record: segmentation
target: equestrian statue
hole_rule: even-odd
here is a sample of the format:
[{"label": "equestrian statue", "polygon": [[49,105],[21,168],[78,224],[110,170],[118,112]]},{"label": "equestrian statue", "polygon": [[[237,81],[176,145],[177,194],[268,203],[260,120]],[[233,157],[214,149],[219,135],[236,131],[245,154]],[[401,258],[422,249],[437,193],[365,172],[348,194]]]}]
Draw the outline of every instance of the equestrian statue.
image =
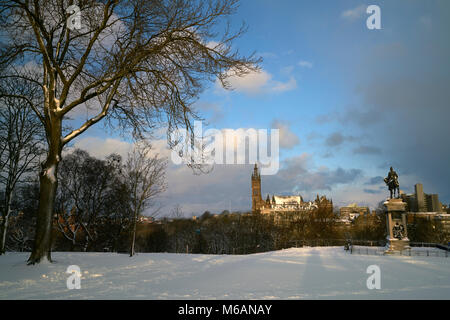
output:
[{"label": "equestrian statue", "polygon": [[385,180],[384,181],[388,187],[390,192],[390,197],[392,200],[393,196],[394,198],[397,190],[397,198],[400,198],[400,191],[399,187],[398,176],[396,172],[394,171],[392,167],[390,167],[390,170],[387,177],[383,179]]}]

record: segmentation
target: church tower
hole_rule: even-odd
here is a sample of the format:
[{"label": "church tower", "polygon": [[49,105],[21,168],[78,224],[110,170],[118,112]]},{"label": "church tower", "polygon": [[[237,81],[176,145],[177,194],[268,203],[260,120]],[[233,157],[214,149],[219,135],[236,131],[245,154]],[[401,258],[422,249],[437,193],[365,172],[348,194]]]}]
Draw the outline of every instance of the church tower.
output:
[{"label": "church tower", "polygon": [[252,192],[252,212],[260,211],[262,202],[261,187],[261,179],[256,162],[255,165],[253,173],[251,178]]}]

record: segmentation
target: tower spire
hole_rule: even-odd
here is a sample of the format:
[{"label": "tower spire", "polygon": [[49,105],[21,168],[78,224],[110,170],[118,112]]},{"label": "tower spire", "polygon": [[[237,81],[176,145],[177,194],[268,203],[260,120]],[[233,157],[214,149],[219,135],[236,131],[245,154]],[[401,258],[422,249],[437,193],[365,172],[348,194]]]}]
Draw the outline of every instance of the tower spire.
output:
[{"label": "tower spire", "polygon": [[257,163],[255,163],[254,169],[253,173],[251,177],[252,197],[252,211],[255,212],[259,211],[263,203],[261,192],[261,180],[260,175],[258,171]]}]

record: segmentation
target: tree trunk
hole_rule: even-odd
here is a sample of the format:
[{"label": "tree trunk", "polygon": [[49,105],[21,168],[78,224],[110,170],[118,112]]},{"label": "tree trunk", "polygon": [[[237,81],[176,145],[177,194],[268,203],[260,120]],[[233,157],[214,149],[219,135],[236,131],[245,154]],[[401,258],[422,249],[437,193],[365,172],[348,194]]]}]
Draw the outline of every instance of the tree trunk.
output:
[{"label": "tree trunk", "polygon": [[9,218],[11,211],[11,194],[8,190],[6,196],[6,199],[7,197],[5,204],[6,202],[5,214],[2,215],[2,221],[0,227],[0,255],[4,254],[5,252],[6,237]]},{"label": "tree trunk", "polygon": [[37,214],[37,220],[35,240],[32,252],[28,260],[28,265],[38,263],[43,259],[47,259],[51,263],[51,245],[52,223],[54,211],[54,205],[57,188],[57,173],[58,167],[61,157],[61,152],[62,148],[61,141],[61,121],[57,121],[54,119],[52,126],[52,135],[48,142],[49,142],[49,150],[46,161],[43,163],[40,175],[39,207]]},{"label": "tree trunk", "polygon": [[3,216],[3,219],[0,226],[0,255],[4,254],[5,253],[5,249],[6,235],[8,224],[8,216]]},{"label": "tree trunk", "polygon": [[134,217],[134,223],[133,230],[132,241],[130,251],[130,257],[132,257],[135,253],[135,243],[136,235],[137,217],[137,212],[135,212]]},{"label": "tree trunk", "polygon": [[52,221],[57,185],[56,175],[57,161],[51,161],[42,169],[40,176],[40,187],[39,206],[37,218],[36,233],[34,245],[32,253],[28,261],[28,264],[32,264],[39,263],[43,258],[47,258],[48,261],[51,261],[51,241]]}]

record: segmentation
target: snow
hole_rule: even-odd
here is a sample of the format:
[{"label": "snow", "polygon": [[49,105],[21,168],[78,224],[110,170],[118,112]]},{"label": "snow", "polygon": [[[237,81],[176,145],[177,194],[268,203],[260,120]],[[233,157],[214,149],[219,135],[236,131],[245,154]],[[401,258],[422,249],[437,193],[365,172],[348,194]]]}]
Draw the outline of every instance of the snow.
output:
[{"label": "snow", "polygon": [[273,196],[274,200],[275,200],[275,204],[279,205],[288,204],[301,204],[302,201],[300,196]]},{"label": "snow", "polygon": [[56,107],[57,112],[59,112],[63,109],[61,107],[61,103],[60,99],[54,98],[54,103]]},{"label": "snow", "polygon": [[56,165],[52,165],[46,170],[45,174],[51,182],[56,183],[56,179],[55,175]]},{"label": "snow", "polygon": [[[54,262],[30,266],[25,265],[29,253],[8,253],[0,258],[0,299],[450,299],[450,258],[441,257],[393,256],[350,254],[341,247],[305,247],[248,255],[214,255],[158,253],[141,253],[131,258],[127,254],[105,253],[77,253],[59,252],[53,253]],[[68,290],[66,282],[70,274],[65,272],[70,265],[79,265],[81,272],[81,289]],[[368,290],[366,283],[369,276],[366,271],[370,265],[378,265],[381,271],[381,289]]]}]

